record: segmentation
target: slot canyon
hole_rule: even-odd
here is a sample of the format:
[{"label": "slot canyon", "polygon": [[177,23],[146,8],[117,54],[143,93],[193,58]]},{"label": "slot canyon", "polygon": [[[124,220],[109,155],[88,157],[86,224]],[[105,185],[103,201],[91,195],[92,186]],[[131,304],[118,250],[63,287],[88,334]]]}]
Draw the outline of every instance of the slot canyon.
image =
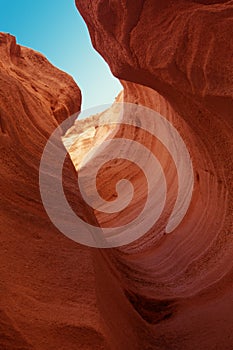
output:
[{"label": "slot canyon", "polygon": [[[0,32],[0,105],[1,193],[0,316],[0,350],[87,350],[92,349],[123,350],[231,350],[233,346],[233,144],[233,77],[232,73],[233,45],[233,1],[193,0],[117,0],[76,0],[76,6],[87,25],[94,47],[107,62],[113,75],[122,83],[122,91],[107,110],[84,119],[77,119],[82,106],[82,92],[71,77],[52,65],[42,54],[17,44],[15,36]],[[110,202],[117,198],[116,182],[128,178],[134,186],[134,196],[124,215],[108,214],[97,210],[86,203],[77,184],[82,162],[88,152],[96,145],[120,139],[137,141],[158,158],[166,175],[168,191],[166,206],[160,218],[146,233],[139,236],[127,244],[102,248],[80,244],[62,234],[53,223],[45,209],[39,185],[41,159],[48,140],[56,129],[58,135],[51,149],[51,160],[61,150],[66,153],[62,174],[62,184],[67,201],[76,215],[89,224],[98,227],[113,227],[131,220],[139,214],[145,204],[147,182],[143,171],[127,160],[110,161],[100,169],[96,181],[100,195]],[[149,132],[130,125],[111,124],[123,104],[157,112],[173,125],[183,139],[192,161],[193,173],[192,198],[183,219],[171,233],[166,233],[165,226],[174,206],[178,188],[176,165],[165,146]],[[91,174],[95,155],[83,166]],[[46,186],[48,197],[57,199],[52,187]],[[48,170],[46,175],[51,183],[56,182],[56,176]],[[151,122],[151,132],[157,128]],[[52,166],[57,170],[56,158]],[[61,127],[67,119],[66,127]]]}]

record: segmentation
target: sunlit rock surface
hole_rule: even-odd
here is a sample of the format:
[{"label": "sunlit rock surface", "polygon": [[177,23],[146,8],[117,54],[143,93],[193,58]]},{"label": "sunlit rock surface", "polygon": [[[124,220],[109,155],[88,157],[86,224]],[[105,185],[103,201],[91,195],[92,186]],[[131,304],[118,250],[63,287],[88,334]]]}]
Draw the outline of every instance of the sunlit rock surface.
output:
[{"label": "sunlit rock surface", "polygon": [[[111,349],[115,350],[170,349],[208,349],[231,350],[233,345],[232,324],[233,288],[232,253],[232,173],[232,91],[232,16],[233,1],[168,1],[140,0],[136,1],[76,0],[77,5],[89,28],[94,46],[107,61],[114,75],[121,79],[124,87],[124,101],[141,104],[158,111],[175,126],[184,140],[192,159],[195,177],[193,197],[189,210],[179,227],[170,234],[164,234],[163,229],[168,213],[147,234],[128,246],[105,250],[89,249],[67,239],[51,223],[44,210],[39,191],[39,164],[47,139],[60,122],[80,109],[80,91],[71,78],[50,65],[42,55],[16,45],[14,37],[0,34],[0,102],[1,186],[0,349]],[[63,141],[68,148],[72,147],[76,157],[71,156],[78,173],[80,161],[92,147],[116,136],[140,137],[132,130],[108,127],[95,128],[99,115],[82,123],[69,140]],[[64,169],[64,191],[73,209],[86,220],[103,226],[117,223],[118,217],[110,217],[86,206],[77,189],[77,174],[68,156]],[[125,164],[116,163],[116,172],[120,166],[124,176],[135,175],[135,200],[125,218],[135,215],[143,202],[143,174]],[[100,192],[106,199],[115,198],[112,166],[104,169],[98,180]],[[165,161],[164,166],[170,173],[171,186],[175,172],[170,159],[162,157]],[[152,138],[142,135],[141,139],[151,150],[154,146]],[[59,138],[59,148],[63,144]]]},{"label": "sunlit rock surface", "polygon": [[232,246],[233,173],[232,150],[233,105],[232,100],[233,85],[232,74],[232,53],[233,1],[160,1],[149,0],[132,2],[122,1],[95,1],[77,0],[76,3],[88,26],[94,46],[107,61],[114,75],[122,80],[125,88],[124,97],[125,101],[142,104],[155,109],[172,122],[183,138],[190,152],[195,172],[195,186],[191,205],[186,217],[177,230],[155,242],[151,236],[146,236],[132,245],[121,249],[102,252],[96,257],[97,285],[99,308],[107,327],[106,338],[110,339],[112,349],[231,349],[233,345],[232,327],[233,319],[232,311],[233,301],[232,284],[233,279]]},{"label": "sunlit rock surface", "polygon": [[[102,333],[95,299],[93,266],[89,249],[69,240],[58,231],[50,221],[42,205],[39,188],[39,166],[42,153],[48,138],[60,122],[80,110],[81,96],[80,91],[73,79],[50,64],[44,56],[27,48],[17,45],[14,37],[0,33],[0,131],[1,165],[0,169],[1,183],[0,252],[0,350],[53,349],[100,349],[107,348]],[[85,218],[92,217],[80,201],[76,183],[76,176],[72,162],[68,158],[64,168],[64,189],[71,205]],[[60,139],[57,145],[63,146]]]}]

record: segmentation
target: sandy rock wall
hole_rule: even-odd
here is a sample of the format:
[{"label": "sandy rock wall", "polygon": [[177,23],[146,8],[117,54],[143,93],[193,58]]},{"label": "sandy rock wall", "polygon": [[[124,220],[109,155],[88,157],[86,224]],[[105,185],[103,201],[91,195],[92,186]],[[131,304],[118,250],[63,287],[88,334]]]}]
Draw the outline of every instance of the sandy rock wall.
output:
[{"label": "sandy rock wall", "polygon": [[[71,77],[51,65],[44,56],[30,49],[17,45],[14,37],[6,34],[0,34],[0,138],[1,160],[0,174],[1,180],[1,195],[0,240],[1,244],[0,265],[0,349],[78,349],[103,348],[105,344],[99,324],[99,318],[95,303],[94,282],[94,274],[90,249],[80,246],[63,236],[50,221],[42,205],[39,187],[39,166],[42,153],[48,138],[61,121],[80,110],[81,92]],[[81,203],[76,185],[76,174],[71,161],[67,159],[64,169],[64,189],[71,205],[84,217],[89,218],[90,214]],[[59,147],[63,147],[61,140],[57,140]]]},{"label": "sandy rock wall", "polygon": [[[88,26],[94,46],[107,61],[114,75],[122,80],[125,89],[124,94],[125,101],[142,104],[156,110],[172,122],[182,136],[189,150],[194,167],[195,183],[192,202],[184,222],[173,234],[165,236],[156,244],[149,240],[140,240],[132,246],[116,250],[101,252],[96,259],[105,271],[105,278],[97,267],[97,279],[99,278],[99,295],[105,294],[105,299],[99,297],[99,306],[107,324],[111,325],[108,334],[112,339],[113,348],[164,349],[231,349],[233,342],[231,331],[232,317],[230,310],[232,306],[232,210],[233,206],[232,177],[232,111],[232,41],[233,1],[167,1],[161,2],[148,0],[131,3],[124,1],[86,1],[78,0],[76,3]],[[109,283],[107,289],[103,285],[107,275]]]}]

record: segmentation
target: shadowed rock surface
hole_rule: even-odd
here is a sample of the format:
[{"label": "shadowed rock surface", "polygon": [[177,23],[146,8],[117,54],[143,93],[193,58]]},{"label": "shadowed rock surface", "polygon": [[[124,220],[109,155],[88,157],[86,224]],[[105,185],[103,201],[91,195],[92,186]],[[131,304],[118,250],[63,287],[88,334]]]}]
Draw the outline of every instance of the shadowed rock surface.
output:
[{"label": "shadowed rock surface", "polygon": [[[88,26],[94,47],[107,61],[114,75],[122,80],[125,89],[124,100],[145,105],[159,112],[174,124],[182,136],[190,152],[195,172],[195,186],[192,202],[186,217],[181,225],[170,235],[165,236],[156,244],[149,235],[127,247],[101,253],[99,259],[103,268],[97,270],[97,282],[100,298],[100,310],[109,328],[108,334],[113,349],[222,349],[231,349],[233,345],[232,330],[233,317],[231,311],[233,304],[232,283],[233,279],[232,248],[233,171],[232,152],[233,104],[232,55],[233,1],[154,1],[150,0],[131,2],[97,0],[93,1],[77,0],[76,4]],[[107,277],[109,282],[106,288]]]},{"label": "shadowed rock surface", "polygon": [[[168,1],[140,0],[136,1],[76,0],[77,6],[88,25],[94,46],[107,61],[114,75],[121,79],[124,88],[123,101],[141,104],[157,111],[174,124],[188,147],[195,171],[195,185],[191,205],[181,225],[169,235],[163,235],[163,225],[153,227],[151,231],[133,244],[116,249],[99,250],[83,247],[63,236],[51,223],[42,205],[39,189],[39,164],[46,141],[60,122],[80,109],[81,93],[71,77],[55,68],[40,54],[17,45],[13,36],[0,34],[0,123],[1,173],[0,336],[0,348],[5,350],[28,349],[87,349],[138,350],[175,349],[179,350],[208,349],[231,350],[233,345],[232,324],[233,288],[232,236],[233,182],[232,149],[232,111],[232,31],[233,1]],[[64,168],[64,190],[73,209],[88,222],[106,224],[106,216],[93,211],[83,202],[77,189],[77,175],[68,156]],[[96,133],[91,125],[89,141],[81,142],[81,153],[95,141]],[[111,171],[98,179],[104,197]],[[97,131],[97,140],[104,140],[107,132],[113,132],[109,128]],[[143,134],[142,141],[153,148],[153,142]],[[117,136],[130,135],[130,130],[120,129]],[[137,173],[135,183],[139,185],[143,174]],[[131,133],[132,138],[141,136]],[[58,146],[63,147],[59,139]]]},{"label": "shadowed rock surface", "polygon": [[[71,77],[51,65],[44,56],[30,49],[17,45],[14,37],[1,33],[0,38],[0,105],[1,191],[0,240],[1,244],[0,263],[0,350],[55,349],[101,349],[107,347],[101,331],[94,289],[94,275],[90,249],[81,246],[63,236],[51,223],[42,205],[39,189],[39,166],[42,153],[49,136],[62,120],[79,111],[81,102],[81,92]],[[83,218],[92,217],[79,198],[76,183],[76,175],[71,161],[67,159],[64,169],[64,180],[63,185],[69,202]],[[63,147],[59,139],[57,147]]]}]

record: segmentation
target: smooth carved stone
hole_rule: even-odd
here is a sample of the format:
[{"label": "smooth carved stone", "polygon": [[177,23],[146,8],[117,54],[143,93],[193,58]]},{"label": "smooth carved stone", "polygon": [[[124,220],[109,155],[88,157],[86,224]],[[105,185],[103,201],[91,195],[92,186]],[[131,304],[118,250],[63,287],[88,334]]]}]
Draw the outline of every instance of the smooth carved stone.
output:
[{"label": "smooth carved stone", "polygon": [[[195,175],[195,184],[192,202],[183,224],[171,235],[166,235],[156,242],[146,236],[131,246],[106,252],[96,258],[102,268],[97,269],[97,282],[100,304],[100,310],[108,328],[106,335],[111,341],[112,349],[222,349],[231,349],[233,344],[232,328],[233,316],[231,311],[233,304],[232,284],[233,276],[232,249],[233,169],[232,152],[233,106],[232,53],[233,1],[158,1],[150,0],[129,2],[125,0],[117,1],[97,0],[93,1],[77,0],[76,4],[88,26],[94,47],[106,60],[115,76],[122,80],[124,87],[124,100],[144,105],[154,109],[170,120],[180,133],[188,148],[192,159]],[[154,235],[158,234],[155,228]]]},{"label": "smooth carved stone", "polygon": [[[39,187],[39,166],[42,153],[48,138],[61,121],[80,110],[81,92],[71,77],[51,65],[44,56],[30,49],[17,45],[14,37],[1,33],[0,38],[0,127],[1,167],[0,166],[1,206],[0,226],[1,230],[0,277],[0,348],[9,350],[28,349],[98,349],[106,348],[106,342],[102,334],[98,312],[96,305],[94,274],[90,249],[79,245],[63,236],[50,221],[42,204]],[[66,195],[70,203],[78,213],[88,220],[94,216],[83,204],[77,191],[77,180],[75,170],[68,157],[64,167],[64,179],[63,184]],[[57,146],[63,147],[61,140],[57,140]],[[48,194],[53,195],[48,187]]]}]

